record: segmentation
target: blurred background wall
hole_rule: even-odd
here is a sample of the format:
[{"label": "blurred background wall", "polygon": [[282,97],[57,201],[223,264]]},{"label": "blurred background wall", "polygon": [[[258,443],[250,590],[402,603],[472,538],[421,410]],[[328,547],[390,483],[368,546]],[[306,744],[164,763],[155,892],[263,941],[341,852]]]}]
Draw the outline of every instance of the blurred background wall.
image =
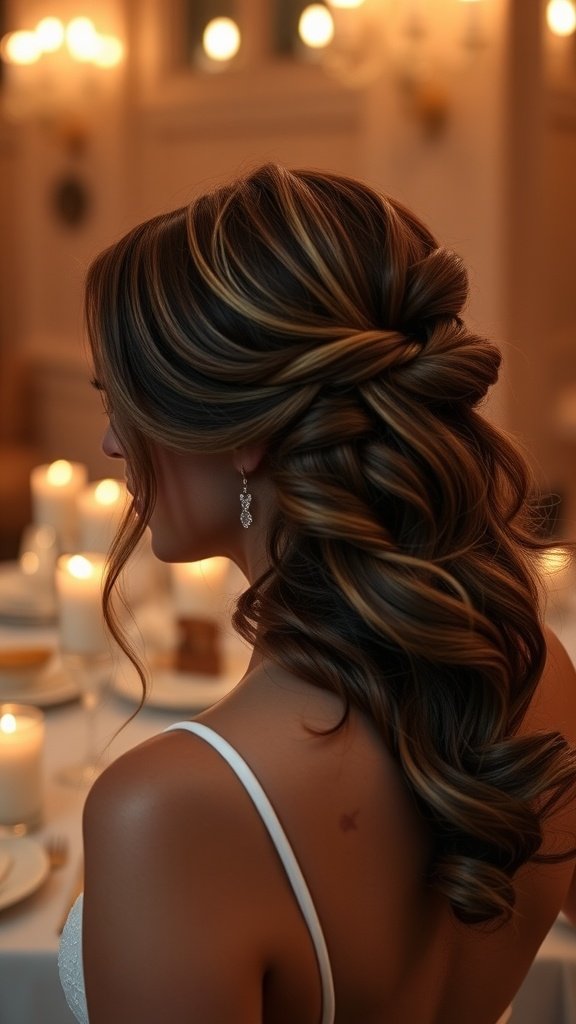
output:
[{"label": "blurred background wall", "polygon": [[[548,26],[548,0],[368,0],[351,11],[329,5],[337,34],[325,48],[304,45],[296,29],[306,3],[295,0],[27,0],[5,0],[0,6],[3,31],[33,28],[44,16],[89,17],[99,33],[119,39],[121,58],[107,68],[63,58],[61,50],[27,65],[4,61],[0,129],[0,229],[2,241],[0,292],[0,440],[27,451],[31,460],[65,457],[86,462],[93,477],[111,473],[98,445],[104,425],[97,396],[91,393],[82,322],[82,281],[90,259],[141,219],[184,203],[194,195],[267,159],[354,174],[402,199],[426,220],[441,241],[463,255],[471,273],[470,322],[500,343],[505,355],[503,373],[486,413],[523,440],[542,487],[563,494],[561,531],[576,538],[576,45],[576,34],[558,35]],[[202,27],[216,14],[234,18],[241,30],[238,54],[226,62],[207,58],[202,49]]]}]

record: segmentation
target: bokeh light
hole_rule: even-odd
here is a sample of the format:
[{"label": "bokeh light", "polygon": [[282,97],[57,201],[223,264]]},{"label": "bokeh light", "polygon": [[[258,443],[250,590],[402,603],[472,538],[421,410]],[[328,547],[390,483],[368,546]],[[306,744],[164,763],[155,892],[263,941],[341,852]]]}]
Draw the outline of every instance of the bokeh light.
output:
[{"label": "bokeh light", "polygon": [[310,4],[302,13],[299,20],[298,30],[301,40],[308,46],[315,49],[320,49],[329,45],[334,36],[334,21],[327,7],[321,4]]},{"label": "bokeh light", "polygon": [[206,26],[203,35],[203,48],[207,56],[213,60],[222,62],[230,60],[238,53],[241,42],[241,35],[238,25],[232,19],[225,17],[219,17],[211,20]]}]

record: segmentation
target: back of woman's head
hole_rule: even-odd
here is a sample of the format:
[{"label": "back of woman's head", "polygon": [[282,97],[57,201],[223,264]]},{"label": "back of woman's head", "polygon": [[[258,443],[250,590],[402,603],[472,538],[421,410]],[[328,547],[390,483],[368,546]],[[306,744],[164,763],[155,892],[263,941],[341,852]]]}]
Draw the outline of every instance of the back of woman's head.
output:
[{"label": "back of woman's head", "polygon": [[476,402],[495,379],[500,356],[494,347],[465,334],[458,320],[467,292],[466,272],[458,256],[440,248],[426,228],[402,206],[354,180],[324,173],[294,172],[270,164],[239,181],[197,199],[186,207],[143,224],[95,261],[88,280],[88,319],[98,372],[119,422],[141,436],[186,449],[221,450],[259,438],[270,439],[299,418],[326,389],[348,390],[392,374],[424,405],[452,401]]},{"label": "back of woman's head", "polygon": [[149,517],[156,493],[150,443],[185,451],[224,452],[257,441],[266,442],[265,469],[275,489],[277,508],[267,538],[270,567],[240,598],[232,621],[239,632],[265,654],[315,685],[330,688],[371,717],[395,756],[436,840],[428,881],[448,897],[457,916],[468,923],[507,919],[515,902],[511,878],[520,865],[538,854],[543,816],[571,785],[576,759],[558,734],[514,739],[544,666],[545,646],[539,615],[535,553],[540,545],[530,520],[528,468],[513,443],[479,414],[476,408],[498,376],[499,349],[468,330],[460,316],[468,293],[463,261],[439,245],[421,222],[402,205],[355,180],[324,172],[294,171],[268,165],[181,208],[137,227],[93,263],[87,284],[87,321],[96,369],[139,489],[140,518],[127,521],[113,553],[107,593]]}]

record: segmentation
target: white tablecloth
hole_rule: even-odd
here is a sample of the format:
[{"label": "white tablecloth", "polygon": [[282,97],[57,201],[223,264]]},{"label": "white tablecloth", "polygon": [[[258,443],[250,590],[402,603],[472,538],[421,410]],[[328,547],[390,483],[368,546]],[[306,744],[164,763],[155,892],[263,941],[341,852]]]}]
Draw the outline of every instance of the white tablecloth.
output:
[{"label": "white tablecloth", "polygon": [[[81,815],[85,795],[57,782],[54,777],[58,769],[82,760],[85,733],[81,710],[77,703],[46,710],[45,797],[44,826],[33,836],[41,840],[52,834],[66,835],[70,845],[70,859],[65,867],[52,873],[45,884],[26,900],[0,913],[0,1024],[65,1024],[73,1020],[60,991],[56,966],[58,943],[57,926],[76,877],[81,855]],[[109,756],[116,756],[186,715],[146,709],[114,742]],[[98,714],[98,733],[103,745],[132,710],[128,704],[110,694]]]},{"label": "white tablecloth", "polygon": [[[40,840],[53,833],[63,834],[69,839],[71,854],[67,867],[54,872],[38,891],[17,905],[0,913],[0,1024],[72,1024],[73,1019],[66,1005],[59,986],[56,961],[58,945],[57,927],[74,881],[81,855],[81,817],[84,795],[55,781],[57,769],[81,760],[85,735],[81,710],[77,702],[46,710],[45,791],[45,823],[36,835]],[[576,930],[558,923],[546,939],[526,980],[515,1001],[512,1024],[576,1024]],[[108,757],[112,758],[161,730],[173,722],[189,716],[184,713],[145,708],[112,743]],[[130,705],[110,693],[99,712],[98,733],[103,745],[131,712]],[[576,660],[576,631],[569,616],[555,623],[572,657]],[[0,643],[8,631],[0,625]]]}]

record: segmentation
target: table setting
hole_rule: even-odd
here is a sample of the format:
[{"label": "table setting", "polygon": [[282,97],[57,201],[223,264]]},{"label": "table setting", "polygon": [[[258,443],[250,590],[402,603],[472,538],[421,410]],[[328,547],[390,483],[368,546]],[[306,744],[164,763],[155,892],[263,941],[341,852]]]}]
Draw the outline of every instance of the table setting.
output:
[{"label": "table setting", "polygon": [[[150,685],[146,705],[129,721],[141,698],[141,683],[131,663],[110,647],[101,612],[101,588],[106,554],[128,502],[124,482],[114,480],[88,482],[84,466],[59,460],[34,470],[31,477],[33,521],[23,532],[18,561],[0,564],[0,1024],[74,1024],[60,989],[56,963],[60,931],[71,906],[82,887],[82,808],[91,782],[114,758],[178,720],[189,717],[225,696],[246,671],[252,650],[230,627],[231,610],[248,582],[234,563],[222,557],[168,566],[155,559],[147,537],[142,538],[121,582],[132,613],[124,622],[132,644],[147,663]],[[513,1024],[576,1024],[576,929],[561,915],[543,944],[537,958],[514,1003]],[[548,618],[576,662],[576,590],[565,554],[560,547],[544,565],[550,576]]]}]

